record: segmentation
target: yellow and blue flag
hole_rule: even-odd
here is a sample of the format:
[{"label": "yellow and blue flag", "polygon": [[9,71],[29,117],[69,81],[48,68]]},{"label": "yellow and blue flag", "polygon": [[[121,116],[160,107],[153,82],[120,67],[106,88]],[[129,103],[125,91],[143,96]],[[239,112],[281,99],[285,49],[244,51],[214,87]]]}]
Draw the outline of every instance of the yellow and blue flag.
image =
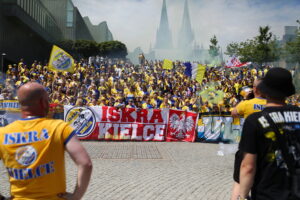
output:
[{"label": "yellow and blue flag", "polygon": [[201,84],[203,80],[205,74],[206,68],[206,66],[199,64],[195,63],[191,64],[190,62],[188,62],[184,63],[184,64],[186,68],[185,71],[185,75],[186,75],[192,78],[193,79],[195,79]]},{"label": "yellow and blue flag", "polygon": [[203,80],[205,74],[206,68],[206,66],[200,64],[194,63],[192,65],[192,79],[197,79],[195,80],[201,84]]},{"label": "yellow and blue flag", "polygon": [[58,47],[55,45],[53,45],[48,65],[49,65],[49,69],[53,70],[54,71],[63,71],[74,72],[74,61],[73,57],[62,49]]}]

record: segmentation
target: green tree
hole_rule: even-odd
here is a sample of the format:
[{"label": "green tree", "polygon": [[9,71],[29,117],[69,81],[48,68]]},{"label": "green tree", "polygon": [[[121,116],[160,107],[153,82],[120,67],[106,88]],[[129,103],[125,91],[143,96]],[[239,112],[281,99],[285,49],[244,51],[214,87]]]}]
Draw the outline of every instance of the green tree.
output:
[{"label": "green tree", "polygon": [[237,43],[231,43],[227,46],[225,54],[231,56],[235,55],[239,56],[241,61],[244,62],[254,62],[260,64],[269,62],[273,62],[278,60],[280,56],[280,46],[278,41],[274,35],[270,31],[270,27],[266,26],[267,27],[260,27],[259,30],[259,35],[253,38],[254,39],[249,39],[243,42]]},{"label": "green tree", "polygon": [[260,35],[259,34],[256,38],[258,44],[257,45],[255,55],[256,53],[256,62],[260,63],[260,64],[264,62],[271,62],[274,60],[272,56],[270,43],[273,35],[271,31],[270,33],[270,27],[268,26],[264,27],[259,27],[259,31]]},{"label": "green tree", "polygon": [[231,57],[235,55],[238,55],[239,53],[239,43],[233,42],[234,43],[229,43],[231,44],[227,45],[225,54],[230,56]]},{"label": "green tree", "polygon": [[103,42],[98,44],[98,49],[101,56],[105,56],[115,58],[124,58],[126,57],[128,53],[127,54],[127,49],[126,45],[119,41],[110,41],[106,42]]},{"label": "green tree", "polygon": [[240,43],[239,53],[241,57],[240,58],[241,62],[257,62],[258,58],[257,59],[258,55],[256,53],[257,41],[253,39],[248,39],[247,41],[243,42]]},{"label": "green tree", "polygon": [[74,49],[77,54],[80,58],[86,58],[90,56],[95,56],[99,54],[99,50],[97,46],[97,43],[93,41],[83,40],[77,40],[74,44]]},{"label": "green tree", "polygon": [[214,58],[218,56],[219,55],[219,51],[220,47],[218,45],[218,41],[215,35],[214,34],[213,38],[210,39],[210,43],[211,43],[209,46],[209,53],[212,58]]},{"label": "green tree", "polygon": [[57,43],[58,46],[66,51],[70,54],[76,59],[87,58],[91,56],[95,56],[98,55],[116,58],[116,57],[121,58],[125,58],[127,55],[127,49],[126,45],[119,41],[111,41],[99,43],[93,42],[95,41],[81,40],[74,41],[70,40],[64,40]]},{"label": "green tree", "polygon": [[59,42],[58,42],[57,46],[58,46],[66,51],[70,54],[74,54],[75,53],[74,50],[74,41],[72,40],[64,40]]}]

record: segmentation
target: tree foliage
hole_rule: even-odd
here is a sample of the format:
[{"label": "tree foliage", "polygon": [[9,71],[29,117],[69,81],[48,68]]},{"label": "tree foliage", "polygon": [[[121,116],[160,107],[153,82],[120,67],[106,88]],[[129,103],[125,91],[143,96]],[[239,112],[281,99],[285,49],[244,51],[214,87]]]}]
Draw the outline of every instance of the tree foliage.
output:
[{"label": "tree foliage", "polygon": [[215,35],[214,34],[213,38],[210,39],[210,43],[211,43],[209,46],[209,53],[212,58],[213,56],[213,58],[218,56],[219,55],[219,51],[220,47],[218,45],[218,41]]},{"label": "tree foliage", "polygon": [[121,42],[117,41],[110,41],[106,42],[103,42],[98,44],[98,47],[100,55],[115,58],[122,58],[126,57],[128,53],[127,54],[127,49],[126,45]]},{"label": "tree foliage", "polygon": [[260,27],[259,30],[259,35],[253,38],[254,39],[249,39],[243,42],[237,43],[236,42],[232,43],[231,43],[227,46],[225,54],[231,56],[235,55],[240,57],[241,62],[253,62],[261,64],[264,63],[277,61],[279,59],[280,55],[280,46],[278,41],[274,35],[270,32],[270,28],[271,27],[268,26],[264,27]]},{"label": "tree foliage", "polygon": [[69,53],[75,58],[77,59],[86,58],[90,56],[94,56],[99,55],[99,56],[116,58],[123,58],[127,56],[127,49],[126,45],[119,41],[111,41],[99,43],[93,42],[95,41],[81,40],[74,41],[70,40],[62,40],[64,41],[60,41],[57,45]]},{"label": "tree foliage", "polygon": [[73,53],[73,48],[74,44],[73,40],[63,40],[62,42],[61,40],[58,44],[58,46],[59,46],[69,53]]},{"label": "tree foliage", "polygon": [[226,50],[225,54],[229,55],[231,57],[237,55],[238,55],[239,51],[239,43],[233,42],[234,43],[230,43],[226,48]]},{"label": "tree foliage", "polygon": [[74,44],[74,49],[80,57],[82,57],[86,58],[90,56],[95,56],[99,54],[99,51],[97,47],[97,43],[93,41],[83,40],[77,40]]}]

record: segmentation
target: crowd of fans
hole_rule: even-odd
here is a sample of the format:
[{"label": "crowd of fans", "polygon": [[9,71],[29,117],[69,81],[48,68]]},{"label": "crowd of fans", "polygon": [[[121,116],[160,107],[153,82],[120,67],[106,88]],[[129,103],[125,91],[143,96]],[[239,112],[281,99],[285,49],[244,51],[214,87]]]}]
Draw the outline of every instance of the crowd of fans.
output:
[{"label": "crowd of fans", "polygon": [[[185,75],[185,65],[181,62],[175,62],[173,70],[163,70],[163,62],[159,61],[144,61],[139,65],[133,65],[129,60],[113,59],[99,59],[92,61],[82,60],[76,63],[74,73],[66,72],[58,72],[50,71],[48,66],[36,61],[30,65],[25,63],[22,58],[18,64],[8,65],[8,69],[6,72],[6,77],[1,86],[1,91],[0,100],[16,100],[16,89],[21,85],[29,81],[36,81],[44,85],[49,94],[51,103],[54,104],[84,106],[109,106],[135,108],[169,108],[206,113],[207,112],[227,112],[243,99],[248,97],[241,92],[245,86],[251,87],[254,79],[263,77],[270,67],[253,68],[248,67],[227,69],[223,67],[215,67],[207,68],[204,78],[201,84]],[[224,96],[219,102],[213,102],[201,97],[202,92],[212,87],[217,91],[222,91]],[[295,95],[288,99],[287,103],[300,106],[300,95]]]}]

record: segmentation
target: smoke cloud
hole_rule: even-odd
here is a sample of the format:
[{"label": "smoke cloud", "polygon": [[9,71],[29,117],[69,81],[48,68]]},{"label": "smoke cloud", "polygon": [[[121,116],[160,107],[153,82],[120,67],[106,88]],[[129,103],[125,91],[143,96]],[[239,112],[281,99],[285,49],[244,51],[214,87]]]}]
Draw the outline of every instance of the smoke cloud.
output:
[{"label": "smoke cloud", "polygon": [[[190,15],[193,31],[194,29],[195,39],[198,44],[208,48],[210,38],[215,34],[224,52],[228,43],[235,41],[240,42],[257,35],[259,26],[264,26],[269,25],[273,33],[281,40],[284,32],[284,26],[297,26],[296,20],[299,19],[300,0],[233,0],[189,0]],[[154,46],[156,35],[160,20],[162,0],[87,0],[73,0],[74,5],[78,7],[83,16],[89,16],[93,24],[97,24],[103,21],[107,21],[109,27],[113,34],[115,40],[119,40],[125,43],[130,51],[140,46],[144,52],[148,52],[150,45]],[[180,29],[184,5],[184,0],[167,0],[169,22],[173,38],[173,44],[177,46],[178,40],[178,33]]]}]

